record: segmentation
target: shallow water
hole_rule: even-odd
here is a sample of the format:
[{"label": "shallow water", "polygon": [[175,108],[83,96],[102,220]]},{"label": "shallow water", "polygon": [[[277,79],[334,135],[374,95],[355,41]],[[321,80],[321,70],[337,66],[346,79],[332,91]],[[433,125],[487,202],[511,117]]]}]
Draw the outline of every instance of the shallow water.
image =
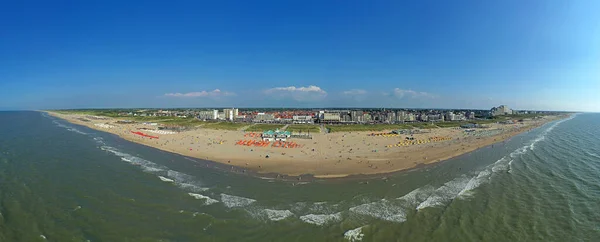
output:
[{"label": "shallow water", "polygon": [[580,114],[571,119],[556,121],[498,144],[432,166],[365,180],[317,180],[304,183],[258,178],[213,168],[211,163],[161,151],[126,141],[116,136],[69,123],[37,112],[0,112],[0,241],[301,241],[341,241],[348,240],[379,241],[592,241],[600,237],[600,129],[600,114]]}]

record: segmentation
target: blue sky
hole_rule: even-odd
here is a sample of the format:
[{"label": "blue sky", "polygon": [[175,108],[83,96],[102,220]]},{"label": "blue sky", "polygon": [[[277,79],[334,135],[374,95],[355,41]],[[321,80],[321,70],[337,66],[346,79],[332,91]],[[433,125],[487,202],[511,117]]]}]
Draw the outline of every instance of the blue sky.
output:
[{"label": "blue sky", "polygon": [[488,108],[502,104],[519,109],[600,111],[600,1],[480,1],[277,1],[7,1],[0,8],[0,109],[102,108],[107,107],[327,107]]}]

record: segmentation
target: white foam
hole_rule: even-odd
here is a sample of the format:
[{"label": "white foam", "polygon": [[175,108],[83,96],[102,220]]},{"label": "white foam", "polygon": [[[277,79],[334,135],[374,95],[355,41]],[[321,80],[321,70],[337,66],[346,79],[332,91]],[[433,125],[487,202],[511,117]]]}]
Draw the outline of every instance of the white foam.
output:
[{"label": "white foam", "polygon": [[209,190],[209,188],[202,187],[197,185],[186,183],[177,183],[177,185],[181,188],[185,190],[187,190],[195,192],[201,192]]},{"label": "white foam", "polygon": [[294,215],[291,211],[287,210],[277,210],[269,209],[265,209],[263,210],[268,219],[272,221],[279,221],[287,218]]},{"label": "white foam", "polygon": [[327,223],[340,221],[342,217],[340,212],[333,214],[312,214],[304,215],[299,217],[303,222],[318,225],[323,225]]},{"label": "white foam", "polygon": [[161,176],[158,176],[158,177],[161,181],[168,182],[174,182],[174,180]]},{"label": "white foam", "polygon": [[418,188],[401,197],[400,197],[396,199],[404,201],[408,203],[408,205],[415,206],[416,206],[428,198],[434,192],[435,188],[429,185],[426,185],[426,186]]},{"label": "white foam", "polygon": [[225,206],[229,208],[240,207],[244,207],[256,202],[256,200],[248,198],[231,195],[225,194],[221,194],[221,201]]},{"label": "white foam", "polygon": [[362,232],[362,228],[364,227],[360,227],[358,228],[346,231],[344,234],[344,238],[349,241],[351,242],[356,241],[361,241],[363,238],[364,234]]},{"label": "white foam", "polygon": [[349,211],[359,214],[373,217],[388,221],[400,223],[406,221],[406,214],[403,208],[383,198],[381,201],[364,204],[349,208]]},{"label": "white foam", "polygon": [[211,198],[210,197],[199,194],[193,193],[189,193],[187,194],[197,199],[202,200],[200,199],[205,199],[205,205],[210,205],[216,203],[220,202],[219,201]]},{"label": "white foam", "polygon": [[481,185],[483,183],[489,180],[491,176],[492,172],[491,171],[486,169],[486,170],[481,171],[476,177],[471,178],[464,188],[458,193],[458,196],[463,196],[470,195],[470,192]]},{"label": "white foam", "polygon": [[173,182],[179,187],[185,190],[193,192],[200,192],[208,190],[208,188],[204,188],[201,182],[194,177],[190,175],[176,171],[170,170],[166,167],[141,158],[125,153],[121,152],[114,147],[106,146],[101,146],[100,149],[110,152],[120,157],[124,161],[134,165],[138,165],[145,172],[165,177],[170,177],[172,182]]},{"label": "white foam", "polygon": [[460,192],[464,189],[470,180],[464,176],[462,177],[456,178],[446,183],[442,186],[435,190],[433,194],[424,201],[417,206],[417,211],[425,208],[445,205],[445,203],[450,201],[457,197]]}]

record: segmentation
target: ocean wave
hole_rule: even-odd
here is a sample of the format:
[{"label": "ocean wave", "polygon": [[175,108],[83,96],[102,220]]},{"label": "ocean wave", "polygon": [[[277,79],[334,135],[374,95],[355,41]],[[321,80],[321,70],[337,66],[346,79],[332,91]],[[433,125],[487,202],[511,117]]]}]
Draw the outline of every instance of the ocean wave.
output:
[{"label": "ocean wave", "polygon": [[471,191],[478,187],[485,182],[491,179],[492,174],[505,171],[511,174],[512,170],[512,165],[515,159],[526,153],[529,150],[534,150],[536,146],[535,145],[540,142],[545,140],[547,134],[560,124],[568,120],[572,119],[572,117],[567,119],[561,120],[553,124],[545,130],[537,137],[527,144],[515,150],[487,167],[476,176],[470,179],[470,180],[465,187],[459,194],[459,196],[464,197]]},{"label": "ocean wave", "polygon": [[204,185],[194,177],[190,175],[183,173],[171,170],[166,167],[130,154],[122,152],[113,147],[107,146],[101,146],[100,149],[112,153],[117,156],[118,156],[124,161],[130,164],[138,166],[142,169],[142,171],[156,175],[172,181],[176,185],[182,189],[193,192],[201,192],[209,189],[202,186]]},{"label": "ocean wave", "polygon": [[88,135],[88,133],[86,133],[77,129],[76,128],[71,126],[65,125],[55,120],[53,120],[53,123],[57,125],[56,126],[63,128],[64,128],[69,131],[77,133],[84,135]]},{"label": "ocean wave", "polygon": [[492,172],[493,171],[487,170],[482,170],[477,176],[470,179],[463,189],[459,192],[457,196],[462,196],[469,195],[470,192],[481,185],[483,183],[489,180],[491,176]]},{"label": "ocean wave", "polygon": [[342,217],[341,213],[339,211],[338,213],[332,214],[312,214],[304,215],[299,217],[303,222],[320,226],[328,223],[341,221]]},{"label": "ocean wave", "polygon": [[430,207],[442,206],[456,198],[461,191],[466,187],[470,179],[465,176],[461,176],[450,181],[445,183],[445,184],[435,190],[432,195],[427,198],[427,199],[419,204],[416,209],[419,210]]},{"label": "ocean wave", "polygon": [[350,208],[349,211],[355,213],[369,216],[392,222],[396,222],[400,223],[406,221],[406,214],[401,206],[397,205],[392,202],[385,199],[383,199],[380,201],[360,205]]},{"label": "ocean wave", "polygon": [[158,178],[162,181],[166,182],[170,182],[171,183],[175,181],[173,180],[162,176],[158,176]]},{"label": "ocean wave", "polygon": [[248,198],[231,195],[225,194],[221,194],[221,201],[225,206],[229,208],[240,207],[244,207],[256,202],[256,200]]},{"label": "ocean wave", "polygon": [[210,197],[199,194],[193,193],[188,193],[188,194],[196,199],[200,200],[204,199],[205,205],[210,205],[216,203],[220,202],[219,201],[211,198]]},{"label": "ocean wave", "polygon": [[590,152],[585,152],[589,155],[597,158],[600,158],[600,155]]},{"label": "ocean wave", "polygon": [[106,143],[105,143],[103,138],[101,137],[96,137],[92,138],[99,144],[102,145],[106,145]]},{"label": "ocean wave", "polygon": [[349,241],[352,242],[357,241],[361,241],[363,238],[364,234],[362,232],[362,228],[364,227],[360,227],[358,228],[346,231],[344,234],[344,238]]},{"label": "ocean wave", "polygon": [[333,213],[337,211],[339,207],[339,204],[331,204],[327,202],[316,202],[312,203],[304,202],[297,202],[293,204],[291,204],[290,210],[298,214],[306,213],[317,214],[326,214]]},{"label": "ocean wave", "polygon": [[397,198],[397,200],[404,201],[409,206],[414,208],[415,207],[419,204],[424,201],[430,196],[431,196],[435,189],[433,186],[427,185],[422,187],[421,187],[414,190],[408,193],[401,197]]},{"label": "ocean wave", "polygon": [[290,210],[278,210],[268,209],[264,209],[263,211],[267,218],[272,221],[279,221],[287,218],[294,215]]}]

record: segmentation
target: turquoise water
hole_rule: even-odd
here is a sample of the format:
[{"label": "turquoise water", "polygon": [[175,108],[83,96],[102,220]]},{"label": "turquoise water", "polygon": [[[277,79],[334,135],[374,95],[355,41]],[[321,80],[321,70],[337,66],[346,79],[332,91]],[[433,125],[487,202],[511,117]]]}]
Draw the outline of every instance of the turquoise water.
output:
[{"label": "turquoise water", "polygon": [[259,178],[207,162],[157,150],[129,142],[110,134],[67,123],[38,112],[0,112],[0,241],[340,241],[361,239],[365,241],[597,241],[600,235],[600,114],[581,114],[569,119],[554,122],[501,143],[431,166],[381,177],[334,180],[284,181],[268,178]]}]

